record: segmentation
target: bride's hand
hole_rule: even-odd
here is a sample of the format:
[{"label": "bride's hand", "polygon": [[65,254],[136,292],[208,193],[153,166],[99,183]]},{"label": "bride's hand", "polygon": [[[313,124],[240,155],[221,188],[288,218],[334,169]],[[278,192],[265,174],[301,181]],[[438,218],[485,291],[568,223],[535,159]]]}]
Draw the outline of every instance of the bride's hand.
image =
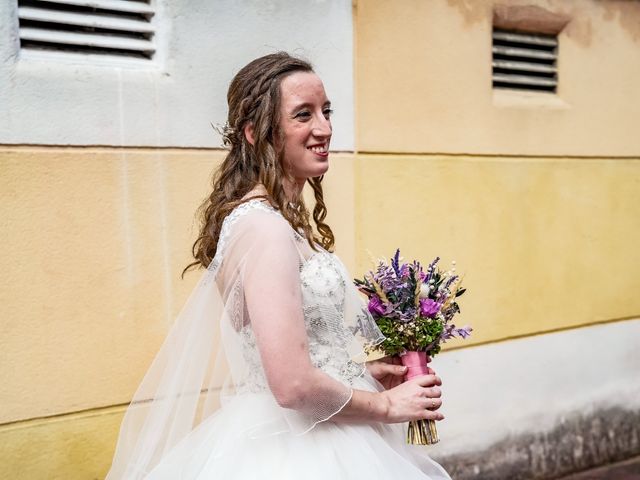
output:
[{"label": "bride's hand", "polygon": [[399,357],[393,356],[394,357],[389,356],[366,363],[367,369],[373,378],[380,382],[386,391],[399,385],[403,382],[405,374],[407,370],[402,364]]},{"label": "bride's hand", "polygon": [[[380,382],[386,390],[393,388],[403,383],[407,369],[402,364],[400,357],[396,356],[388,356],[366,363],[367,369],[373,378]],[[428,366],[428,374],[435,375],[435,372]],[[431,357],[427,357],[427,364],[431,361]]]},{"label": "bride's hand", "polygon": [[397,423],[420,419],[442,420],[445,417],[440,413],[435,411],[442,405],[440,388],[441,382],[440,378],[431,374],[418,377],[403,383],[391,389],[380,393],[386,403],[386,410],[385,421],[388,423]]}]

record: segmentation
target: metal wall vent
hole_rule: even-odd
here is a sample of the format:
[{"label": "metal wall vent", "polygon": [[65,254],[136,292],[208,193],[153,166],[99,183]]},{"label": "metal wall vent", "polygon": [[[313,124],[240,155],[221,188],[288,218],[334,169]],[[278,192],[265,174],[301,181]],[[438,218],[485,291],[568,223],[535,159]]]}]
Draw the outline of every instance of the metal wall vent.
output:
[{"label": "metal wall vent", "polygon": [[492,50],[493,54],[492,65],[492,73],[493,87],[511,89],[555,92],[558,83],[556,63],[557,59],[558,41],[556,36],[515,32],[494,29]]},{"label": "metal wall vent", "polygon": [[19,33],[21,49],[73,52],[134,57],[150,59],[156,50],[153,41],[155,33],[151,20],[155,12],[148,0],[18,0]]}]

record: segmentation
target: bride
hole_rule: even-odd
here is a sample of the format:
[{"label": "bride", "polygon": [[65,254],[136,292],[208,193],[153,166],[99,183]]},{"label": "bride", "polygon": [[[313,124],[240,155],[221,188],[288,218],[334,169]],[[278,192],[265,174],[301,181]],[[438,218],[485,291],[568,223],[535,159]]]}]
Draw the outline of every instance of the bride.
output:
[{"label": "bride", "polygon": [[[188,266],[206,268],[135,395],[123,421],[113,462],[107,479],[391,479],[450,479],[443,468],[426,456],[426,446],[406,445],[403,422],[421,418],[440,420],[440,379],[432,374],[402,383],[403,367],[390,359],[366,363],[364,348],[381,342],[382,336],[357,293],[342,263],[331,252],[335,237],[326,222],[321,181],[328,168],[332,110],[321,81],[307,62],[280,52],[253,60],[235,75],[228,92],[229,115],[223,138],[230,151],[214,177],[213,190],[202,208],[202,228],[193,250],[196,262]],[[314,191],[313,228],[301,194],[306,181]]]}]

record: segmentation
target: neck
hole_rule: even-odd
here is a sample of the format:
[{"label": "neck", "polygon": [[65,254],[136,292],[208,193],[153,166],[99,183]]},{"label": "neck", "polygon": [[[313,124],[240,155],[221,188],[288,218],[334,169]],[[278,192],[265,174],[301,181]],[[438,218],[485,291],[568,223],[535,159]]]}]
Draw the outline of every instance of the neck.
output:
[{"label": "neck", "polygon": [[[296,203],[301,196],[305,181],[299,183],[296,181],[288,179],[283,179],[283,187],[288,201],[292,203]],[[258,196],[265,196],[269,194],[263,184],[258,184],[242,198],[245,200]]]},{"label": "neck", "polygon": [[301,195],[306,180],[302,180],[285,178],[283,181],[283,187],[285,191],[287,197],[290,202],[296,202]]}]

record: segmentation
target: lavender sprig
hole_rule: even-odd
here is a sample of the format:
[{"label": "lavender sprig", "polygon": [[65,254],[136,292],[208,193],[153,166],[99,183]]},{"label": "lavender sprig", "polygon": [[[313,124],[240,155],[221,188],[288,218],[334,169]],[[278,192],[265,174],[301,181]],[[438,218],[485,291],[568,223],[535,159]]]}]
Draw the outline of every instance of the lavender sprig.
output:
[{"label": "lavender sprig", "polygon": [[409,263],[403,263],[398,248],[388,264],[382,261],[361,280],[355,280],[356,287],[369,298],[368,309],[387,338],[381,346],[387,355],[394,355],[406,350],[426,351],[433,355],[440,351],[440,344],[454,337],[467,338],[472,330],[469,326],[458,328],[452,323],[452,318],[461,311],[456,299],[466,291],[460,287],[460,277],[453,274],[455,268],[445,272],[438,269],[439,256],[428,265],[426,274],[421,264],[415,260]]}]

